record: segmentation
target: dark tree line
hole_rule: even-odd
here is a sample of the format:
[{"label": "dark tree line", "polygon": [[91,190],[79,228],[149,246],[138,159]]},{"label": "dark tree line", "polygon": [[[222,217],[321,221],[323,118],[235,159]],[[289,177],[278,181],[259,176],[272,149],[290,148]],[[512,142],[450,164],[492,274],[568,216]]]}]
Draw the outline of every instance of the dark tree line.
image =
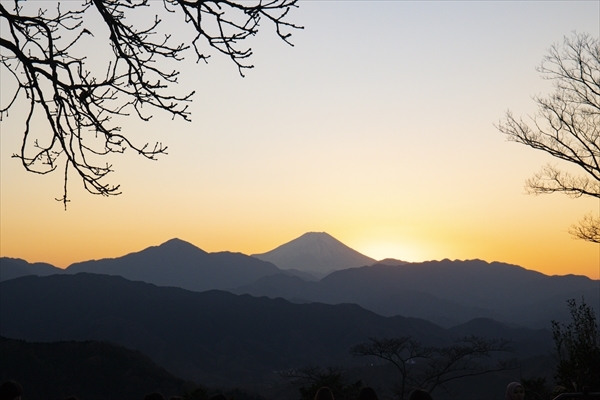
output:
[{"label": "dark tree line", "polygon": [[[415,389],[424,389],[431,392],[437,389],[447,390],[446,383],[471,376],[477,376],[516,368],[518,365],[515,359],[504,357],[512,351],[510,341],[501,339],[489,339],[473,336],[456,339],[452,344],[445,346],[426,346],[411,335],[392,338],[370,338],[368,342],[357,344],[350,349],[350,354],[356,357],[375,357],[380,361],[393,365],[398,373],[391,392],[401,400],[408,398],[410,392]],[[356,399],[363,384],[361,380],[349,380],[341,368],[310,366],[281,373],[282,377],[291,379],[292,383],[299,386],[300,399],[305,400],[313,399],[318,389],[325,385],[331,389],[336,399]]]},{"label": "dark tree line", "polygon": [[[512,352],[511,341],[501,339],[488,339],[474,336],[464,337],[447,346],[427,346],[410,335],[390,338],[371,338],[366,342],[355,345],[350,350],[351,354],[358,357],[372,357],[394,367],[398,374],[392,390],[399,400],[406,399],[411,391],[418,388],[433,392],[439,389],[447,391],[446,383],[464,378],[520,368],[518,359],[505,357]],[[567,323],[551,321],[557,362],[553,385],[549,384],[544,377],[524,377],[521,382],[526,390],[526,398],[537,400],[549,400],[562,393],[580,393],[585,390],[600,393],[600,334],[594,310],[583,300],[579,303],[573,298],[567,302],[571,320]],[[361,381],[349,381],[341,368],[325,368],[312,366],[284,372],[282,376],[300,386],[300,399],[311,400],[320,387],[329,386],[337,399],[354,399],[363,385]]]},{"label": "dark tree line", "polygon": [[[178,79],[179,72],[168,65],[170,61],[181,61],[189,55],[200,61],[207,61],[212,51],[225,55],[237,66],[240,73],[253,66],[247,61],[253,52],[243,41],[256,34],[261,22],[266,21],[273,25],[278,36],[288,44],[292,30],[299,27],[288,21],[288,12],[296,6],[297,0],[258,0],[254,1],[202,0],[88,0],[77,2],[44,1],[33,4],[20,0],[0,3],[0,23],[3,27],[0,39],[0,59],[3,81],[3,97],[10,100],[0,106],[0,118],[5,119],[18,102],[26,102],[28,110],[23,121],[23,135],[21,149],[13,156],[20,159],[26,171],[43,174],[62,169],[64,176],[63,196],[59,199],[66,207],[68,174],[72,171],[82,180],[84,187],[91,193],[107,196],[120,194],[119,184],[108,184],[104,178],[112,171],[112,166],[102,161],[105,155],[124,152],[128,148],[149,160],[167,152],[167,147],[161,143],[136,143],[113,122],[113,117],[135,115],[143,120],[150,120],[153,110],[163,111],[175,118],[190,119],[188,104],[194,92],[177,95],[172,90]],[[95,50],[88,45],[90,39],[99,46],[109,43],[112,54],[100,73],[88,61],[89,53]],[[184,32],[188,40],[176,42],[163,20],[164,16],[180,20],[175,30]],[[42,128],[36,123],[40,120],[45,122]]]},{"label": "dark tree line", "polygon": [[285,378],[290,379],[293,385],[299,386],[300,400],[313,400],[317,392],[320,388],[325,386],[330,388],[336,400],[353,400],[358,398],[359,392],[363,385],[361,380],[350,380],[345,376],[343,368],[333,367],[308,366],[306,367],[281,372],[280,375]]},{"label": "dark tree line", "polygon": [[398,373],[398,378],[394,391],[399,399],[406,399],[411,391],[415,389],[424,389],[431,392],[439,388],[446,390],[446,384],[451,381],[471,376],[476,376],[516,368],[518,363],[513,359],[503,359],[496,356],[512,351],[511,342],[507,340],[488,339],[474,336],[459,338],[453,344],[446,346],[427,346],[411,336],[404,336],[396,338],[371,338],[368,342],[357,345],[351,348],[350,353],[355,356],[373,356],[391,363],[396,369]]},{"label": "dark tree line", "polygon": [[594,310],[582,300],[578,305],[574,298],[567,301],[571,320],[568,324],[552,321],[552,329],[558,363],[555,378],[556,384],[570,392],[581,392],[585,386],[592,392],[600,392],[600,334]]}]

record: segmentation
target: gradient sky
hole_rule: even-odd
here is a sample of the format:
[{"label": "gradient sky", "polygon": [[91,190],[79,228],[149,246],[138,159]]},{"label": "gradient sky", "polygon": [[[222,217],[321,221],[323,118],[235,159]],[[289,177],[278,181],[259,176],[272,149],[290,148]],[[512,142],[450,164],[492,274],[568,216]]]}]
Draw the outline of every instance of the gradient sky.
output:
[{"label": "gradient sky", "polygon": [[[71,200],[67,211],[53,198],[62,196],[62,173],[43,176],[26,173],[12,154],[19,151],[23,116],[17,109],[1,122],[0,255],[47,262],[63,268],[76,261],[119,256],[178,237],[210,252],[228,250],[249,254],[265,252],[308,231],[325,231],[356,250],[376,259],[389,257],[412,261],[450,258],[508,262],[549,274],[582,274],[598,279],[600,268],[600,246],[572,239],[566,230],[587,212],[600,212],[598,200],[569,198],[561,195],[526,196],[523,182],[552,158],[520,144],[510,143],[495,127],[507,109],[523,117],[536,111],[531,95],[551,93],[552,86],[534,71],[549,47],[574,31],[600,35],[600,1],[447,1],[301,1],[289,18],[306,29],[293,32],[293,48],[278,40],[267,23],[252,41],[254,68],[242,79],[229,61],[215,53],[208,65],[183,62],[180,90],[197,90],[191,109],[193,122],[174,121],[158,112],[149,124],[133,118],[121,121],[124,131],[143,141],[161,141],[169,146],[169,154],[152,163],[130,152],[110,159],[116,170],[109,181],[122,184],[123,195],[109,198],[88,195],[76,179],[68,183]],[[2,105],[7,100],[8,75],[1,71]]]}]

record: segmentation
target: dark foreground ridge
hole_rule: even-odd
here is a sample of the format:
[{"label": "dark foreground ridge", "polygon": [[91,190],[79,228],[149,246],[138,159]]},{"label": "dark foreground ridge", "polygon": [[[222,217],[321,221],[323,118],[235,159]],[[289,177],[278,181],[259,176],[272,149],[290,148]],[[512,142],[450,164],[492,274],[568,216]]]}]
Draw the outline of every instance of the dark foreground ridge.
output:
[{"label": "dark foreground ridge", "polygon": [[[71,275],[54,275],[46,277],[27,276],[0,283],[0,334],[6,337],[36,342],[101,340],[111,342],[142,353],[175,376],[211,387],[255,387],[268,388],[281,379],[280,372],[309,365],[342,366],[347,369],[364,368],[366,360],[354,357],[349,352],[349,348],[372,338],[411,336],[428,345],[447,346],[468,327],[457,327],[455,332],[421,319],[400,317],[384,317],[352,304],[329,305],[317,303],[297,304],[281,299],[258,298],[247,295],[236,295],[222,291],[193,292],[182,289],[129,281],[121,277],[86,273]],[[514,329],[490,320],[479,320],[473,323],[479,331],[493,338],[501,331],[506,338],[515,340],[515,349],[523,357],[547,354],[551,348],[551,334],[546,330]],[[374,370],[360,372],[359,378],[372,375]]]},{"label": "dark foreground ridge", "polygon": [[240,296],[222,291],[193,292],[181,289],[129,281],[121,277],[81,273],[76,275],[28,276],[0,283],[0,334],[6,337],[31,341],[106,340],[141,352],[177,376],[211,385],[224,385],[267,382],[278,375],[276,371],[314,364],[325,365],[352,362],[347,349],[371,336],[413,335],[435,344],[448,340],[443,328],[423,320],[400,317],[383,317],[354,305],[294,304],[282,299],[257,298],[247,295]]},{"label": "dark foreground ridge", "polygon": [[191,384],[174,376],[155,364],[146,355],[112,344],[95,341],[85,341],[81,342],[69,341],[49,343],[33,343],[0,337],[0,382],[14,380],[21,384],[25,391],[22,399],[64,399],[75,394],[81,399],[90,400],[103,400],[110,399],[119,400],[142,399],[145,394],[158,390],[165,394],[178,395],[191,388]]}]

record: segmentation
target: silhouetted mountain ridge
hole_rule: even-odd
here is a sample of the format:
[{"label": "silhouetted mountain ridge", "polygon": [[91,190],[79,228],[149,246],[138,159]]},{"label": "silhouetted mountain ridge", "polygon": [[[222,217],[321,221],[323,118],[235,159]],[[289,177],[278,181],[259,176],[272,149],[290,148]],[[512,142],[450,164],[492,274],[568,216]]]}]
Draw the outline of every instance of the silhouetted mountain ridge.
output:
[{"label": "silhouetted mountain ridge", "polygon": [[[31,274],[46,275],[53,273],[89,272],[123,276],[128,279],[198,291],[217,289],[256,296],[280,297],[298,303],[320,302],[330,304],[353,303],[384,316],[400,315],[426,319],[446,327],[466,322],[474,318],[488,318],[531,327],[547,327],[550,320],[567,320],[568,314],[564,303],[567,299],[585,297],[590,304],[598,304],[600,282],[579,275],[549,276],[514,265],[498,262],[489,263],[481,260],[445,260],[414,263],[385,260],[379,263],[334,271],[319,281],[314,281],[306,271],[282,270],[273,264],[239,253],[226,252],[208,253],[180,239],[172,239],[162,244],[120,257],[73,264],[65,271],[43,263],[30,264],[22,260],[4,258],[0,259],[0,280]],[[311,232],[279,248],[306,250],[324,257],[342,253],[337,248],[350,249],[327,234]]]},{"label": "silhouetted mountain ridge", "polygon": [[173,286],[198,291],[217,289],[226,289],[253,282],[264,276],[280,273],[282,271],[273,264],[239,253],[226,252],[208,253],[189,243],[179,239],[172,239],[159,246],[155,246],[117,258],[88,261],[72,264],[66,269],[66,273],[88,272],[122,276],[131,280],[136,280],[163,286]]},{"label": "silhouetted mountain ridge", "polygon": [[22,259],[16,258],[2,257],[0,260],[0,282],[6,280],[28,275],[45,276],[64,272],[63,270],[47,263],[30,263]]},{"label": "silhouetted mountain ridge", "polygon": [[387,258],[378,261],[373,264],[381,264],[394,266],[395,265],[404,265],[409,263],[409,262],[392,258]]},{"label": "silhouetted mountain ridge", "polygon": [[283,269],[295,269],[323,276],[331,271],[368,265],[372,264],[375,260],[360,253],[344,244],[330,235],[324,232],[308,232],[270,251],[260,254],[253,254],[252,256],[272,263]]},{"label": "silhouetted mountain ridge", "polygon": [[447,342],[449,338],[442,328],[424,320],[400,317],[382,317],[356,305],[294,304],[282,299],[257,298],[247,295],[239,296],[223,291],[192,292],[182,289],[129,281],[121,277],[96,274],[80,273],[73,275],[54,275],[46,277],[27,276],[0,283],[0,334],[7,337],[35,341],[93,340],[110,341],[144,353],[176,375],[211,385],[263,381],[278,370],[309,365],[339,365],[355,362],[347,351],[350,347],[371,337],[388,337],[400,335],[412,335],[432,344]]},{"label": "silhouetted mountain ridge", "polygon": [[446,260],[392,265],[378,264],[333,272],[318,282],[310,284],[287,280],[285,289],[273,287],[273,282],[266,288],[265,283],[269,278],[236,289],[236,293],[249,293],[256,296],[276,294],[285,298],[334,304],[345,302],[352,302],[385,316],[402,315],[427,319],[447,327],[465,322],[475,318],[486,317],[531,327],[547,327],[551,319],[563,320],[566,315],[566,299],[579,298],[584,295],[592,305],[597,303],[599,282],[582,276],[549,276],[514,265],[496,262],[488,263],[481,260]]}]

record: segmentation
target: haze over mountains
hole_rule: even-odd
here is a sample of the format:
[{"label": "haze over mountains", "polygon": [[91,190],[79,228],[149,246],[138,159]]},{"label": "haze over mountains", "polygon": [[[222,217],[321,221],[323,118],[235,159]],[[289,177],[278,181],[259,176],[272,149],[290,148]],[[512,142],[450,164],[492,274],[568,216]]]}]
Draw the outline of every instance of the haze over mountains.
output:
[{"label": "haze over mountains", "polygon": [[[280,264],[238,253],[224,252],[208,253],[178,238],[122,257],[76,263],[63,270],[50,265],[9,258],[0,258],[0,334],[6,338],[40,342],[96,340],[114,343],[140,352],[178,378],[215,386],[259,385],[264,391],[282,385],[278,371],[311,365],[339,366],[368,375],[366,364],[349,355],[349,348],[372,337],[397,337],[408,334],[426,344],[444,346],[456,338],[472,335],[513,340],[514,355],[521,360],[522,373],[529,371],[537,376],[550,376],[552,372],[550,320],[568,320],[566,300],[585,298],[590,305],[599,304],[600,282],[581,276],[549,276],[517,266],[498,262],[445,260],[411,263],[388,259],[376,262],[349,248],[325,233],[309,233],[260,256]],[[312,260],[310,265],[297,263],[301,259]],[[487,382],[479,389],[488,391]],[[506,383],[499,377],[500,389]]]},{"label": "haze over mountains", "polygon": [[236,293],[246,293],[256,296],[282,297],[296,301],[317,301],[332,304],[352,302],[385,316],[400,315],[423,318],[447,327],[481,317],[490,318],[531,327],[548,327],[551,319],[564,320],[568,318],[565,302],[570,298],[580,299],[583,295],[590,304],[598,304],[599,282],[582,276],[549,276],[513,265],[501,263],[489,263],[479,260],[455,261],[443,260],[393,266],[380,264],[333,272],[318,282],[303,282],[292,277],[273,275],[262,278],[252,284],[237,288]]},{"label": "haze over mountains", "polygon": [[226,384],[263,381],[273,378],[274,371],[312,364],[333,365],[347,362],[352,358],[348,352],[349,347],[372,336],[414,335],[429,343],[441,343],[450,337],[443,329],[427,321],[400,317],[386,318],[354,305],[294,304],[282,299],[255,298],[247,295],[239,296],[223,291],[192,292],[177,288],[160,287],[142,282],[134,282],[115,276],[80,273],[73,275],[55,275],[44,277],[28,276],[0,282],[0,335],[29,341],[102,340],[114,342],[148,355],[156,362],[179,376],[210,384]]},{"label": "haze over mountains", "polygon": [[[177,239],[117,258],[96,260],[72,264],[65,270],[41,263],[30,264],[23,260],[4,258],[0,259],[0,281],[26,275],[71,274],[85,272],[122,276],[127,279],[197,291],[217,289],[255,296],[280,297],[298,303],[322,302],[330,304],[353,303],[384,316],[400,315],[426,319],[446,327],[465,323],[474,318],[488,318],[534,328],[548,328],[551,320],[567,320],[566,299],[584,297],[589,304],[599,304],[600,282],[581,276],[549,276],[517,266],[497,262],[489,263],[480,260],[454,261],[449,260],[409,263],[396,260],[377,262],[351,249],[327,234],[311,232],[258,257],[274,260],[277,264],[239,253],[224,252],[208,253],[187,242]],[[335,271],[318,280],[310,272],[318,274],[326,269]],[[299,260],[313,260],[308,264],[302,264]],[[345,262],[352,266],[340,269]]]},{"label": "haze over mountains", "polygon": [[551,347],[551,336],[549,330],[516,329],[494,321],[481,319],[448,330],[421,319],[399,317],[384,317],[352,304],[328,305],[319,303],[295,304],[282,299],[258,298],[246,295],[239,296],[223,291],[192,292],[182,289],[129,281],[121,277],[86,273],[73,275],[27,276],[0,282],[0,335],[10,338],[41,342],[73,340],[99,340],[112,342],[141,352],[176,376],[210,385],[268,384],[279,378],[277,371],[311,365],[352,367],[363,365],[365,361],[351,357],[349,348],[372,337],[413,336],[426,345],[446,345],[473,329],[489,338],[502,337],[515,340],[515,349],[523,359],[538,354],[546,355]]}]

